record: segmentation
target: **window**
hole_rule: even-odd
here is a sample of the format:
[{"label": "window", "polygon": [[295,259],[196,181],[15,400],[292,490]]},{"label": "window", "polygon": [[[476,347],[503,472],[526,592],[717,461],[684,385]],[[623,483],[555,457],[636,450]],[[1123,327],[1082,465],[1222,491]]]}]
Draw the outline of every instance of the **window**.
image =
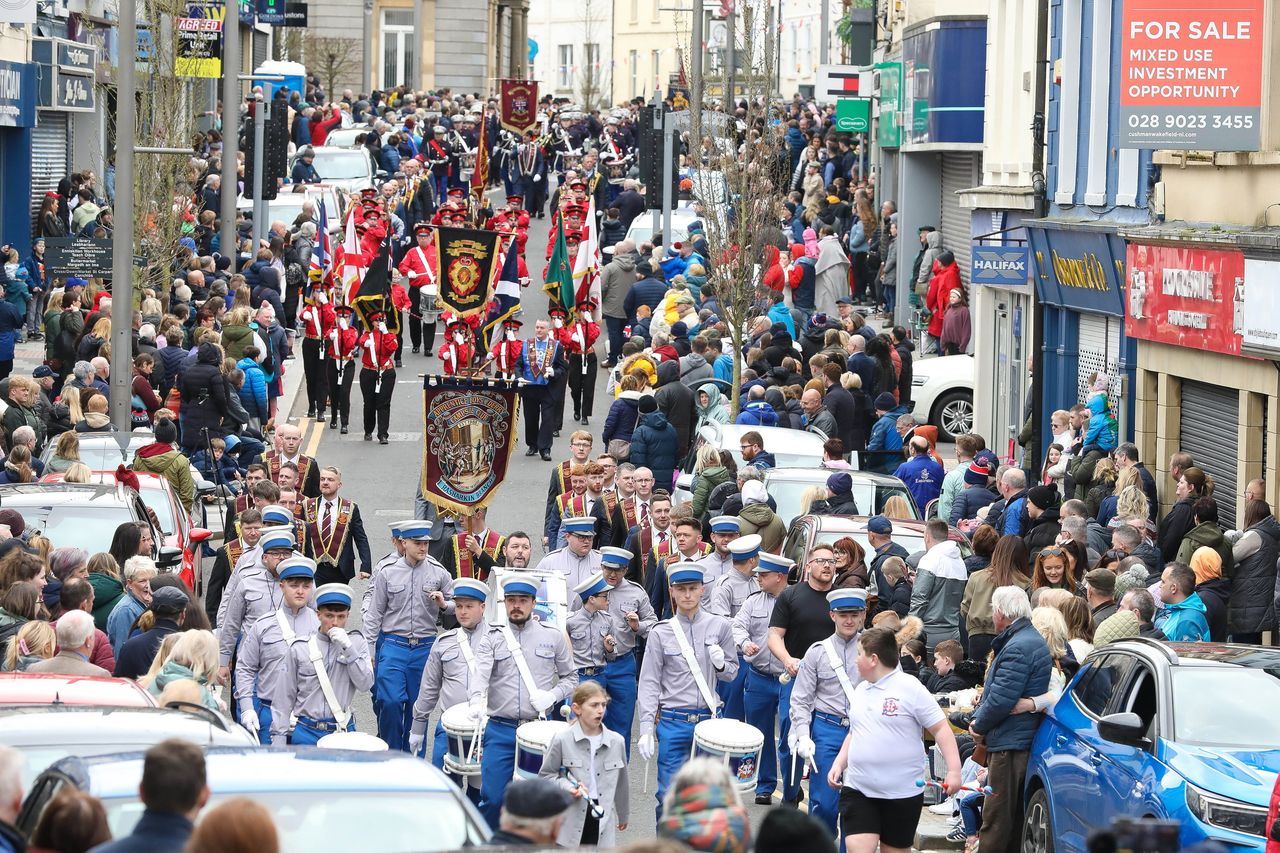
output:
[{"label": "window", "polygon": [[638,20],[638,0],[630,0],[629,9],[630,7],[630,21],[634,23]]},{"label": "window", "polygon": [[1089,661],[1087,671],[1076,680],[1071,689],[1073,696],[1079,705],[1095,717],[1104,716],[1108,704],[1116,688],[1122,684],[1127,673],[1133,664],[1133,659],[1127,656],[1112,654],[1099,657]]},{"label": "window", "polygon": [[652,84],[652,88],[661,89],[660,68],[661,54],[661,50],[653,50],[651,54]]},{"label": "window", "polygon": [[638,54],[638,50],[631,50],[629,53],[629,62],[631,81],[631,96],[634,97],[640,93],[639,83]]},{"label": "window", "polygon": [[415,62],[415,49],[416,38],[413,26],[413,11],[409,9],[385,9],[382,13],[381,33],[383,58],[381,76],[381,85],[384,89],[398,85],[408,78]]},{"label": "window", "polygon": [[557,88],[563,90],[572,88],[573,45],[559,45],[558,49]]},{"label": "window", "polygon": [[599,84],[601,72],[600,64],[601,60],[600,47],[599,43],[584,43],[583,72],[584,76],[593,81],[596,89],[599,89]]}]

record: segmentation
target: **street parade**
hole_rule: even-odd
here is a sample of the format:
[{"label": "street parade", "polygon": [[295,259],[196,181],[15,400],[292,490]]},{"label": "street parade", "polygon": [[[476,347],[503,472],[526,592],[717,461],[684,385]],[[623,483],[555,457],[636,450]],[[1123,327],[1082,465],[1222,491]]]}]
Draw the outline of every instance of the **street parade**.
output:
[{"label": "street parade", "polygon": [[[276,853],[593,847],[634,853],[1280,851],[1280,742],[1268,711],[1280,704],[1279,372],[1278,125],[1263,35],[1280,24],[1277,0],[1243,0],[1239,8],[977,1],[849,4],[727,0],[703,10],[498,3],[475,21],[430,2],[344,12],[257,0],[231,22],[222,4],[147,1],[109,20],[15,0],[0,43],[0,726],[0,853]],[[137,62],[114,58],[137,35]]]}]

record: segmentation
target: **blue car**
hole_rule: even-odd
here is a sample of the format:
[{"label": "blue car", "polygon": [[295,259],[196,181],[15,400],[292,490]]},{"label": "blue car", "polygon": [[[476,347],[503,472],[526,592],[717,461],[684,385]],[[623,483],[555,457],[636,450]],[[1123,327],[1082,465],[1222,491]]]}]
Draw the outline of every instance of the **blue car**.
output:
[{"label": "blue car", "polygon": [[[206,810],[236,796],[248,796],[271,812],[279,834],[281,853],[313,853],[324,850],[358,850],[364,853],[449,850],[484,845],[491,833],[476,809],[441,771],[426,762],[401,752],[363,752],[310,747],[211,747],[206,750],[206,775],[211,794]],[[65,785],[73,785],[101,799],[114,839],[129,834],[144,810],[139,798],[143,752],[125,752],[89,757],[67,757],[49,766],[32,785],[16,825],[28,838],[49,800]]]},{"label": "blue car", "polygon": [[1024,793],[1025,815],[1022,842],[1023,852],[1085,851],[1090,832],[1110,827],[1116,818],[1149,818],[1180,822],[1182,848],[1211,838],[1234,850],[1264,850],[1268,805],[1280,766],[1280,728],[1273,717],[1280,704],[1280,650],[1256,646],[1201,643],[1163,643],[1137,637],[1108,644],[1090,654],[1059,700],[1049,709],[1031,748]]}]

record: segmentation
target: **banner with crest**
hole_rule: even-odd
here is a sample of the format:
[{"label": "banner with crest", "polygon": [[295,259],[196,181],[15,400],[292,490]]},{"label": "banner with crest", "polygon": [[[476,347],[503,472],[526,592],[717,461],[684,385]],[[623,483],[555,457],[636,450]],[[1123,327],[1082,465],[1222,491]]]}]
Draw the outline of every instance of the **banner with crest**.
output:
[{"label": "banner with crest", "polygon": [[439,274],[437,300],[445,308],[464,319],[486,310],[492,293],[493,281],[500,269],[500,248],[504,235],[495,231],[445,227],[438,227],[435,232]]},{"label": "banner with crest", "polygon": [[442,509],[467,514],[490,503],[505,478],[517,440],[519,397],[516,383],[494,379],[470,379],[429,375],[424,378],[423,402],[424,406],[423,454],[421,473],[421,491],[424,498]]},{"label": "banner with crest", "polygon": [[538,82],[534,81],[500,79],[500,122],[503,128],[522,137],[526,130],[537,123]]}]

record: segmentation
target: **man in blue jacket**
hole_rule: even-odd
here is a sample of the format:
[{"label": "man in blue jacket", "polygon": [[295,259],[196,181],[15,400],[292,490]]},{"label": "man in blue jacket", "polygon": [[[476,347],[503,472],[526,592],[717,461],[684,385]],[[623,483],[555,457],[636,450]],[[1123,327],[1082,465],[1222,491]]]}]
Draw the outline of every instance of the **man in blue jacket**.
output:
[{"label": "man in blue jacket", "polygon": [[1208,610],[1195,589],[1196,581],[1194,569],[1184,563],[1172,562],[1165,567],[1161,581],[1161,597],[1165,606],[1165,616],[1155,625],[1172,641],[1200,642],[1210,640],[1210,633],[1206,615]]},{"label": "man in blue jacket", "polygon": [[1040,712],[1015,713],[1019,700],[1035,698],[1047,691],[1053,664],[1047,644],[1030,621],[1031,609],[1027,593],[1018,586],[1005,586],[995,590],[992,597],[993,620],[997,634],[990,645],[994,657],[987,670],[982,700],[970,724],[970,732],[988,751],[988,786],[1007,795],[988,797],[984,805],[979,847],[987,851],[1005,851],[1015,847],[1023,826],[1022,792],[1031,746],[1042,718]]},{"label": "man in blue jacket", "polygon": [[906,407],[898,405],[892,394],[883,391],[875,398],[874,405],[877,419],[872,427],[866,450],[872,452],[868,461],[862,466],[866,469],[886,473],[892,473],[900,463],[898,455],[902,447],[902,437],[897,428],[897,419],[902,415],[908,413]]},{"label": "man in blue jacket", "polygon": [[941,486],[945,473],[943,466],[930,456],[928,440],[921,436],[915,436],[910,441],[910,458],[896,469],[895,476],[904,482],[911,493],[917,506],[923,511],[927,504],[939,497],[941,492]]},{"label": "man in blue jacket", "polygon": [[660,269],[655,270],[649,261],[643,260],[636,264],[635,273],[638,280],[630,288],[624,300],[624,311],[632,325],[638,323],[637,310],[641,305],[647,306],[651,312],[656,309],[668,290]]},{"label": "man in blue jacket", "polygon": [[177,739],[168,739],[157,744],[145,752],[142,776],[139,791],[145,810],[130,834],[94,848],[98,853],[154,853],[183,850],[193,830],[195,819],[209,799],[210,792],[206,779],[205,758],[200,746]]}]

